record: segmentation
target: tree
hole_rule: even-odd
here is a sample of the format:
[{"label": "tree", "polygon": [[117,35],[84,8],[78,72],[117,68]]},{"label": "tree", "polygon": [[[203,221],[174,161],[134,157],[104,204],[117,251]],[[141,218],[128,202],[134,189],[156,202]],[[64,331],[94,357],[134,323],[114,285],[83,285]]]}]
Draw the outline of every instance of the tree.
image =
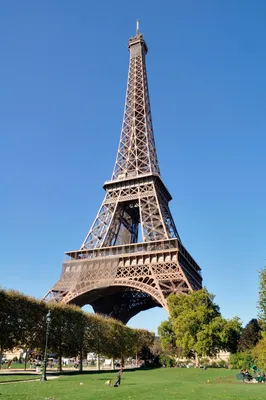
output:
[{"label": "tree", "polygon": [[254,348],[257,343],[261,338],[261,330],[262,330],[259,324],[257,319],[251,319],[248,323],[243,330],[239,340],[238,346],[238,350],[242,352],[250,349]]},{"label": "tree", "polygon": [[106,320],[108,320],[108,323],[104,329],[104,334],[106,335],[106,339],[104,342],[104,346],[102,349],[102,354],[106,355],[112,358],[120,358],[122,359],[130,354],[131,354],[132,350],[133,330],[127,327],[120,322],[114,319],[105,317]]},{"label": "tree", "polygon": [[159,332],[161,346],[163,351],[168,355],[177,355],[176,338],[175,334],[173,330],[173,326],[171,318],[167,320],[162,322],[158,329],[158,334]]},{"label": "tree", "polygon": [[174,367],[176,364],[176,360],[172,357],[171,357],[168,355],[164,353],[160,355],[159,358],[160,365],[161,365],[165,367],[169,367],[167,368]]},{"label": "tree", "polygon": [[[49,307],[51,311],[51,323],[49,337],[48,345],[48,349],[56,354],[58,359],[58,370],[61,371],[62,369],[62,356],[66,355],[64,350],[67,350],[70,355],[71,351],[68,347],[68,335],[71,330],[71,323],[68,322],[71,316],[69,312],[69,306],[64,305],[59,303],[50,303]],[[45,338],[44,336],[43,345],[43,351],[44,353]]]},{"label": "tree", "polygon": [[250,369],[251,367],[254,363],[254,358],[249,350],[245,352],[240,352],[233,354],[231,354],[228,361],[232,368],[237,369]]},{"label": "tree", "polygon": [[18,316],[16,310],[16,293],[11,291],[7,292],[3,290],[0,290],[0,305],[1,303],[0,312],[0,369],[2,362],[2,358],[4,351],[11,350],[16,346],[18,334],[17,336],[17,324]]},{"label": "tree", "polygon": [[146,364],[153,356],[151,350],[152,345],[153,346],[155,338],[154,333],[148,332],[150,331],[140,329],[136,329],[135,331],[134,329],[133,348],[133,352],[136,357],[136,366],[138,361],[138,357],[140,357]]},{"label": "tree", "polygon": [[259,314],[258,312],[259,318],[262,322],[264,326],[262,327],[265,328],[266,326],[266,267],[260,271],[259,274],[259,280],[260,278],[259,287],[259,299],[258,306]]},{"label": "tree", "polygon": [[[82,362],[82,356],[85,340],[85,326],[86,320],[85,313],[77,307],[71,305],[67,305],[59,303],[51,303],[47,306],[51,311],[52,318],[48,344],[48,348],[58,355],[58,369],[62,371],[62,356],[75,356],[79,354]],[[80,362],[80,369],[82,369],[82,365]]]},{"label": "tree", "polygon": [[226,349],[236,347],[236,342],[239,337],[240,325],[238,318],[231,320],[225,320],[221,315],[218,305],[214,303],[214,295],[210,294],[204,289],[197,291],[191,291],[188,295],[178,294],[171,294],[168,299],[170,318],[167,324],[165,321],[160,328],[160,333],[163,334],[161,338],[161,342],[163,346],[172,343],[175,336],[175,346],[182,349],[182,355],[185,357],[194,357],[198,365],[198,358],[204,356],[214,356],[222,349]]},{"label": "tree", "polygon": [[237,352],[237,348],[242,331],[242,324],[239,318],[238,317],[234,317],[234,318],[226,320],[224,320],[224,324],[223,329],[220,334],[221,336],[222,343],[222,347],[223,349],[228,351],[231,353],[235,353]]},{"label": "tree", "polygon": [[135,329],[134,332],[133,347],[133,351],[136,355],[137,354],[141,351],[143,347],[149,347],[153,345],[154,341],[154,334],[148,331],[140,329]]},{"label": "tree", "polygon": [[47,313],[47,308],[46,304],[28,296],[27,296],[18,293],[17,298],[16,307],[16,311],[19,316],[17,323],[17,342],[16,346],[22,346],[25,350],[24,369],[26,370],[27,361],[28,353],[29,349],[34,348],[43,348],[43,341],[42,339],[45,335],[45,317]]},{"label": "tree", "polygon": [[260,369],[266,370],[266,337],[263,337],[256,345],[252,351],[252,354],[257,365]]}]

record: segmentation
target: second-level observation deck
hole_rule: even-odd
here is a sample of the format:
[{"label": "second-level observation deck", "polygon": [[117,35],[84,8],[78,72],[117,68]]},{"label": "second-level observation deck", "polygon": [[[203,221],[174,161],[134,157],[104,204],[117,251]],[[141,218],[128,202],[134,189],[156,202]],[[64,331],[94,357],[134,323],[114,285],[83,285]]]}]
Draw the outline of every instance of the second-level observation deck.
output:
[{"label": "second-level observation deck", "polygon": [[104,258],[119,257],[127,257],[140,255],[147,254],[153,254],[164,253],[174,251],[178,251],[185,259],[195,271],[201,276],[201,269],[194,259],[191,256],[179,240],[175,239],[168,239],[166,240],[160,240],[149,242],[145,242],[115,246],[105,247],[94,249],[87,249],[71,251],[64,253],[67,257],[65,261],[80,261],[86,259]]}]

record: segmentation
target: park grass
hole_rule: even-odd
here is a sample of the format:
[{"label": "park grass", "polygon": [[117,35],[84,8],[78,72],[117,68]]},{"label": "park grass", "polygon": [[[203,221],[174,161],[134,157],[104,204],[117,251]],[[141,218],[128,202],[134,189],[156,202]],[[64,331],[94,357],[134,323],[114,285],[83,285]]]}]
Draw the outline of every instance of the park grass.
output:
[{"label": "park grass", "polygon": [[142,371],[144,370],[128,371],[123,373],[121,386],[117,388],[113,387],[105,386],[106,379],[112,379],[113,384],[116,377],[116,372],[89,373],[70,375],[62,375],[57,379],[52,380],[45,382],[23,382],[16,384],[12,384],[0,385],[0,399],[9,400],[43,400],[47,399],[54,400],[141,400],[249,400],[264,400],[266,397],[266,384],[247,384],[235,380],[237,371],[232,371],[224,369],[209,369],[205,371],[201,369],[173,369],[161,368],[161,369]]},{"label": "park grass", "polygon": [[[25,366],[24,363],[12,362],[10,368],[11,369],[24,369]],[[1,371],[7,369],[7,363],[4,363],[1,367]],[[28,362],[26,365],[27,370],[28,369],[29,369],[30,364]]]}]

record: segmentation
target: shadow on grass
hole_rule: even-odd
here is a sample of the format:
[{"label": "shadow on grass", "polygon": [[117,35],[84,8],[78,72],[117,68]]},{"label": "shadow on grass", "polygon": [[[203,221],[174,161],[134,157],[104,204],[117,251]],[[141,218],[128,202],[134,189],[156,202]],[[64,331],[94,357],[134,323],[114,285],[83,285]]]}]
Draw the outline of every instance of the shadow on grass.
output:
[{"label": "shadow on grass", "polygon": [[[17,382],[21,382],[26,381],[24,382],[31,381],[40,380],[40,375],[34,374],[18,374],[2,373],[0,376],[0,384],[13,383]],[[7,376],[11,378],[12,377],[17,377],[14,379],[1,380],[1,376]],[[25,376],[29,376],[30,377],[29,379],[25,379]]]},{"label": "shadow on grass", "polygon": [[[66,376],[85,375],[105,374],[117,373],[119,369],[115,369],[117,370],[100,370],[94,371],[96,370],[84,371],[65,371],[53,373],[51,373],[51,375]],[[135,368],[137,369],[123,369],[123,372],[128,372],[132,373],[138,371],[147,371],[143,369]]]},{"label": "shadow on grass", "polygon": [[[87,371],[87,370],[82,371],[76,370],[72,371],[52,372],[47,372],[47,377],[51,377],[54,376],[58,377],[63,376],[72,376],[85,375],[83,376],[90,375],[104,375],[105,377],[97,379],[104,381],[107,379],[108,374],[117,374],[119,368],[114,370],[91,370]],[[0,374],[0,384],[1,382],[1,376],[17,377],[17,379],[4,380],[3,383],[23,381],[25,377],[30,377],[34,380],[38,380],[41,378],[41,374],[36,374],[28,372],[22,370],[21,372],[17,373],[12,373],[8,372]],[[133,373],[137,371],[150,371],[150,369],[131,368],[129,369],[123,369],[123,372],[129,373]],[[126,385],[136,385],[132,383]],[[27,379],[24,380],[27,381]]]}]

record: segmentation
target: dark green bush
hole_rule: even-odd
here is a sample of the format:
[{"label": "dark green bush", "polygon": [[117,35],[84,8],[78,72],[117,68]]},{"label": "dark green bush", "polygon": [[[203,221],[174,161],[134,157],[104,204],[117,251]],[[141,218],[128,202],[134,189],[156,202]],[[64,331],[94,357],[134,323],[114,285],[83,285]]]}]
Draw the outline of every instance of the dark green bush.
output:
[{"label": "dark green bush", "polygon": [[254,362],[251,352],[247,351],[248,352],[240,352],[233,354],[230,355],[229,360],[228,362],[231,367],[237,369],[250,369]]},{"label": "dark green bush", "polygon": [[176,363],[175,359],[172,358],[165,354],[161,354],[159,360],[160,358],[160,361],[161,365],[170,368],[168,367],[173,367],[177,364]]}]

